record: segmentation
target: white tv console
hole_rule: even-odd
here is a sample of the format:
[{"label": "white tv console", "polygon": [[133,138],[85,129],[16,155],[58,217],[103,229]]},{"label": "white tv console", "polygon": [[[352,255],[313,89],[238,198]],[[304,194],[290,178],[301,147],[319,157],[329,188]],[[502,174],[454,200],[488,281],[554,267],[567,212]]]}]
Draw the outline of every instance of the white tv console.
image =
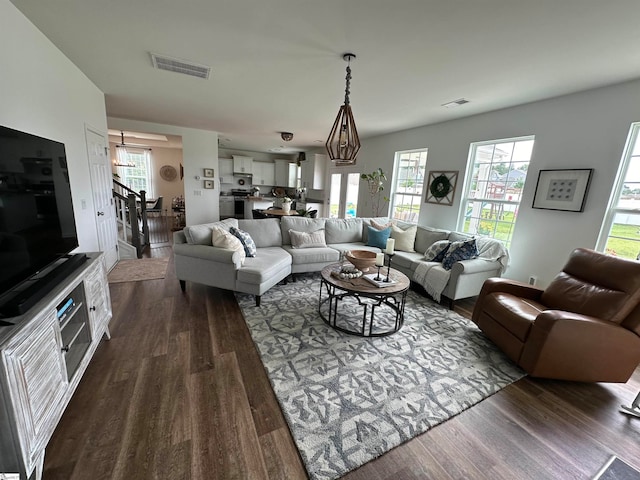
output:
[{"label": "white tv console", "polygon": [[108,326],[112,313],[110,296],[103,253],[90,253],[87,260],[24,315],[9,319],[14,325],[0,327],[0,473],[19,473],[21,480],[42,478],[45,448],[98,345],[104,335],[110,339]]}]

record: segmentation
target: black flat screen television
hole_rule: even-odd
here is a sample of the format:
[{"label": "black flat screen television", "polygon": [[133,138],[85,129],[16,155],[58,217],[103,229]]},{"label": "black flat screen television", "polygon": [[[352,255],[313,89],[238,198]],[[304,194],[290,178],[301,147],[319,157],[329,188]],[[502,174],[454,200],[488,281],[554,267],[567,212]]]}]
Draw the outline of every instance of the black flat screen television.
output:
[{"label": "black flat screen television", "polygon": [[11,300],[21,291],[30,288],[31,294],[40,287],[26,284],[37,282],[39,275],[43,275],[78,246],[78,241],[64,144],[27,133],[0,126],[0,315],[6,317],[24,313],[24,306],[15,306],[15,302],[24,304],[23,300]]}]

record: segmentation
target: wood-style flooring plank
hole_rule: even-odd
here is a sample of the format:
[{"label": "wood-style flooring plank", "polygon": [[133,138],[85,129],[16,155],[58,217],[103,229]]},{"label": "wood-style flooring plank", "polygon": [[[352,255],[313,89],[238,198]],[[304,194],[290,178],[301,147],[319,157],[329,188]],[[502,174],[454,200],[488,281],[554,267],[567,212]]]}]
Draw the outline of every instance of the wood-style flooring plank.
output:
[{"label": "wood-style flooring plank", "polygon": [[187,317],[190,324],[190,349],[191,361],[190,372],[195,373],[214,368],[214,362],[213,358],[216,354],[212,340],[210,330],[210,322],[215,321],[215,318],[209,318],[206,306],[206,299],[210,293],[216,294],[212,288],[194,284],[189,282],[187,286],[188,306],[183,313]]},{"label": "wood-style flooring plank", "polygon": [[214,358],[214,368],[191,374],[189,390],[191,397],[191,404],[196,406],[191,417],[192,421],[192,473],[194,478],[255,479],[265,479],[269,478],[258,438],[242,381],[235,354],[227,353]]},{"label": "wood-style flooring plank", "polygon": [[260,442],[268,472],[268,478],[273,479],[302,480],[308,477],[301,458],[287,427],[285,426],[260,436]]},{"label": "wood-style flooring plank", "polygon": [[185,382],[184,373],[177,367],[168,355],[146,357],[141,362],[133,394],[129,403],[129,414],[121,436],[121,444],[119,454],[112,475],[113,479],[152,478],[152,473],[158,469],[158,464],[163,461],[161,452],[172,446],[175,414],[187,406],[186,395],[174,396],[173,393]]},{"label": "wood-style flooring plank", "polygon": [[223,292],[224,302],[214,310],[212,305],[207,307],[216,312],[210,325],[212,338],[215,343],[215,350],[219,352],[235,352],[244,382],[247,395],[253,414],[257,432],[260,436],[283,427],[287,425],[261,361],[256,348],[247,348],[247,345],[253,345],[253,340],[232,292]]}]

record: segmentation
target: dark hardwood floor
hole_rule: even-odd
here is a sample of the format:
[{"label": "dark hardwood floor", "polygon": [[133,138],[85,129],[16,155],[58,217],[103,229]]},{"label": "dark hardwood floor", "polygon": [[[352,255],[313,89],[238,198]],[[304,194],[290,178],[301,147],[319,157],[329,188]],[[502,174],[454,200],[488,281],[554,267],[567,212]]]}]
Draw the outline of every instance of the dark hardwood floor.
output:
[{"label": "dark hardwood floor", "polygon": [[[307,479],[303,465],[232,293],[188,282],[186,294],[182,294],[170,260],[166,279],[110,285],[114,315],[110,325],[112,339],[101,343],[46,450],[44,479],[95,479]],[[629,404],[640,389],[640,368],[628,384],[585,384],[524,378],[461,414],[343,477],[350,480],[417,479],[590,479],[613,453],[640,470],[640,421],[619,413],[619,404]],[[151,249],[149,256],[171,256],[171,246]],[[468,318],[474,302],[466,301],[455,308]]]}]

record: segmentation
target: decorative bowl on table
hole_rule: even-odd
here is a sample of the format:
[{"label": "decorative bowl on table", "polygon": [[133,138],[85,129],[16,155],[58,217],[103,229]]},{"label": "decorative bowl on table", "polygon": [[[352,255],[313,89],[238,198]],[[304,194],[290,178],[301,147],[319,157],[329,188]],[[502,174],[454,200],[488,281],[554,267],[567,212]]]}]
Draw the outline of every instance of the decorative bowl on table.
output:
[{"label": "decorative bowl on table", "polygon": [[371,267],[375,264],[376,258],[376,253],[371,251],[363,250],[352,250],[345,253],[345,258],[351,263],[358,269],[364,272],[368,271],[369,267]]}]

